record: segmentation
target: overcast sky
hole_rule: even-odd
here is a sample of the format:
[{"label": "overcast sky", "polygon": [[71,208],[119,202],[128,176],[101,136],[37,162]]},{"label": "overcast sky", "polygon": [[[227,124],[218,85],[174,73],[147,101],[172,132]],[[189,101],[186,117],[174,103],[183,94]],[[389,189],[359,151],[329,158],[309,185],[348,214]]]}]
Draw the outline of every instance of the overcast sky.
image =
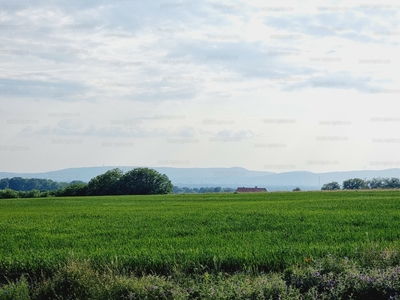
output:
[{"label": "overcast sky", "polygon": [[400,167],[400,60],[400,22],[399,5],[394,1],[377,2],[354,1],[281,1],[217,1],[187,2],[125,0],[93,1],[38,1],[0,1],[0,171],[15,172],[41,172],[73,167],[103,166],[194,167],[242,167],[252,170],[279,172],[306,170],[316,172],[394,168]]}]

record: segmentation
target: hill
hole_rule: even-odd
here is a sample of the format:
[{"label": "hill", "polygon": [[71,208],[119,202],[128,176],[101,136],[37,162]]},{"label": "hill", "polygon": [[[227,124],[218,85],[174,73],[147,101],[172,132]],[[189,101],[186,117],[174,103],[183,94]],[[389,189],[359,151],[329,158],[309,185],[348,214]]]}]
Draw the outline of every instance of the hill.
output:
[{"label": "hill", "polygon": [[[230,187],[235,188],[241,186],[246,186],[250,187],[254,186],[265,187],[270,191],[283,190],[290,190],[297,186],[304,190],[313,190],[320,189],[323,184],[334,181],[341,183],[347,179],[354,178],[371,179],[375,177],[400,177],[400,169],[372,170],[365,170],[338,172],[316,173],[304,171],[286,172],[278,173],[263,171],[252,171],[241,167],[223,168],[183,168],[161,167],[154,167],[155,170],[163,174],[166,174],[175,186],[192,188],[197,187],[213,186]],[[69,182],[75,180],[79,180],[87,182],[92,178],[114,168],[120,168],[125,172],[138,166],[105,166],[103,167],[93,167],[71,168],[61,170],[38,173],[20,173],[0,172],[0,178],[9,178],[16,177],[49,179],[60,182]]]}]

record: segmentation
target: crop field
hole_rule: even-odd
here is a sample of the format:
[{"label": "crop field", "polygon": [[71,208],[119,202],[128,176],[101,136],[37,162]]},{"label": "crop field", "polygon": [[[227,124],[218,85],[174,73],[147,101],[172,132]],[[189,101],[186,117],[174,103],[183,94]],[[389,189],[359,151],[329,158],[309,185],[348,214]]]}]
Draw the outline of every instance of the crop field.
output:
[{"label": "crop field", "polygon": [[285,268],[329,255],[357,260],[361,254],[372,246],[378,249],[398,248],[400,235],[400,191],[341,191],[337,192],[294,192],[255,194],[160,195],[154,196],[112,196],[0,200],[0,274],[51,272],[71,259],[88,260],[95,266],[109,264],[140,274],[168,274],[177,269],[187,273],[192,272],[281,271]]}]

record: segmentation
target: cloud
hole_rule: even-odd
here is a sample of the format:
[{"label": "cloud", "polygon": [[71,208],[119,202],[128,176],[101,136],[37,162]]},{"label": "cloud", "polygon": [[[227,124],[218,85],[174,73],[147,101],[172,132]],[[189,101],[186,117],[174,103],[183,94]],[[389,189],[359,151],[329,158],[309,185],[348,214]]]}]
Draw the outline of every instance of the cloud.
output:
[{"label": "cloud", "polygon": [[[58,0],[33,4],[23,0],[15,4],[1,6],[0,43],[0,97],[8,101],[0,110],[0,118],[11,121],[1,129],[5,145],[24,144],[50,138],[76,137],[105,141],[114,138],[140,138],[144,141],[137,149],[136,157],[144,164],[148,156],[161,157],[167,139],[200,139],[192,153],[188,153],[179,143],[170,143],[169,160],[175,155],[191,156],[190,161],[204,167],[210,162],[259,168],[260,152],[247,152],[252,139],[263,136],[273,140],[289,139],[281,142],[289,146],[282,153],[281,164],[301,166],[295,161],[310,161],[317,151],[309,148],[308,138],[317,136],[321,127],[300,125],[314,119],[321,120],[327,115],[357,123],[361,118],[357,109],[344,112],[334,106],[327,112],[326,107],[332,101],[336,103],[351,98],[353,108],[363,107],[363,113],[375,113],[377,98],[395,103],[399,88],[398,61],[400,24],[398,4],[350,4],[340,1],[319,4],[309,1],[272,4],[254,0],[234,2],[172,2],[168,1],[150,2],[132,0],[67,2]],[[264,118],[297,119],[296,126],[275,125],[266,131],[259,121]],[[30,148],[47,154],[45,158],[64,166],[82,162],[80,156],[62,163],[47,149],[38,145]],[[366,165],[366,156],[353,163],[344,153],[340,166]],[[205,119],[234,120],[234,124],[203,125]],[[233,149],[230,143],[209,143],[209,138],[216,142],[242,140],[235,145],[236,156],[225,155]],[[14,167],[24,168],[16,159],[8,159],[6,152],[3,167],[8,167],[5,162],[12,161]],[[352,145],[357,152],[368,148],[364,142]],[[328,146],[317,155],[329,157],[332,148]],[[24,152],[25,160],[36,160],[31,152]],[[79,145],[88,153],[93,152],[88,143]],[[381,109],[382,118],[392,112]],[[372,124],[361,127],[370,132]]]},{"label": "cloud", "polygon": [[[188,126],[171,126],[167,128],[163,127],[153,127],[131,124],[135,122],[128,122],[131,120],[121,120],[117,123],[123,123],[126,125],[113,125],[118,122],[110,121],[110,126],[101,126],[94,124],[87,125],[82,123],[81,121],[76,121],[72,119],[63,119],[55,125],[47,125],[34,130],[33,126],[26,126],[21,130],[21,134],[25,136],[34,136],[38,137],[55,136],[77,136],[110,138],[115,137],[123,137],[127,138],[131,137],[140,138],[145,138],[164,137],[169,136],[187,138],[195,137],[198,132],[195,128]],[[136,120],[137,123],[140,120]]]}]

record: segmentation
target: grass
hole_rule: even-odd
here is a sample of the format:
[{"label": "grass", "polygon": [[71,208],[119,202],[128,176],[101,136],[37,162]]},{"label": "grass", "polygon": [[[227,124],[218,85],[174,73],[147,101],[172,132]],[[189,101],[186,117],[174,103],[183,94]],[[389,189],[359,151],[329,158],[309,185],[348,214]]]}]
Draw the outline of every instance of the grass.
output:
[{"label": "grass", "polygon": [[[117,196],[0,200],[0,273],[8,278],[19,278],[23,273],[30,278],[42,278],[40,290],[50,286],[49,280],[73,264],[89,264],[85,270],[95,278],[112,270],[118,273],[118,278],[131,286],[154,276],[168,285],[171,281],[161,279],[181,273],[180,279],[193,276],[205,284],[203,276],[207,274],[217,281],[221,273],[236,276],[254,276],[258,279],[260,272],[281,278],[277,286],[286,282],[283,273],[292,268],[308,268],[313,264],[328,257],[348,260],[365,270],[394,267],[400,263],[399,245],[400,229],[400,191],[339,191],[335,192],[316,192],[249,194],[170,195],[156,196]],[[341,267],[333,274],[342,274],[345,270]],[[185,285],[179,278],[176,288]],[[315,273],[324,269],[314,265]]]}]

